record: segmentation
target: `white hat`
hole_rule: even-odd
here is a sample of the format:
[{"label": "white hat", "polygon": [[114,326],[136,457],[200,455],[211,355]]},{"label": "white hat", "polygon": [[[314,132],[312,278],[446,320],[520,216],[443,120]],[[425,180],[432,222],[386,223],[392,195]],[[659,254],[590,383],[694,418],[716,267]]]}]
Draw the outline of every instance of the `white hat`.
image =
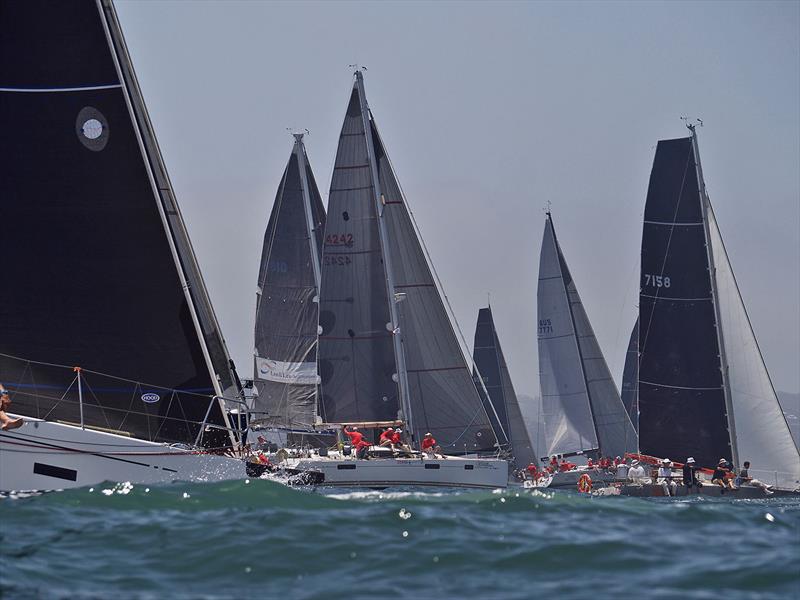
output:
[{"label": "white hat", "polygon": [[638,460],[634,459],[633,461],[632,459],[631,465],[636,465],[640,462]]},{"label": "white hat", "polygon": [[665,458],[661,460],[662,464],[669,464],[671,461],[667,458]]},{"label": "white hat", "polygon": [[691,464],[695,463],[695,459],[693,457],[689,457],[686,462],[687,464]]}]

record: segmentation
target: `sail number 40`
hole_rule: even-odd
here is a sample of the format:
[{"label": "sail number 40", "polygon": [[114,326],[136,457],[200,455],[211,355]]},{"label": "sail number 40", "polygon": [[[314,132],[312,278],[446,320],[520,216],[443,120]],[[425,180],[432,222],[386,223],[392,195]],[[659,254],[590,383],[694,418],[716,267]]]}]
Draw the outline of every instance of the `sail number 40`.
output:
[{"label": "sail number 40", "polygon": [[659,288],[664,287],[669,288],[671,285],[671,281],[669,276],[658,275],[644,274],[645,283],[644,284],[645,287],[650,286]]}]

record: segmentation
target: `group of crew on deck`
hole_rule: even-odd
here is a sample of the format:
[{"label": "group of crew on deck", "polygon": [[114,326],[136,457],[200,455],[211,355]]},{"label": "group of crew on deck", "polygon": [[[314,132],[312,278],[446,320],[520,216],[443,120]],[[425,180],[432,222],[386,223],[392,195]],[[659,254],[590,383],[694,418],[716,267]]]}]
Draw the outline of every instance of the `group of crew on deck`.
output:
[{"label": "group of crew on deck", "polygon": [[[391,448],[392,452],[399,451],[410,453],[412,449],[402,441],[403,430],[399,428],[388,427],[380,434],[378,446]],[[368,450],[373,444],[365,439],[363,434],[355,426],[350,429],[344,424],[341,431],[349,438],[351,447],[355,450],[357,458],[362,459],[368,458]],[[441,450],[432,434],[428,431],[425,435],[421,443],[421,451],[431,459],[441,454]]]},{"label": "group of crew on deck", "polygon": [[[579,469],[585,472],[592,471],[601,471],[613,474],[616,481],[626,481],[636,484],[654,483],[662,487],[666,496],[676,496],[679,483],[685,486],[689,492],[698,491],[701,483],[698,477],[698,469],[694,457],[688,457],[685,463],[677,467],[667,458],[661,460],[656,470],[647,471],[642,463],[636,459],[624,459],[618,456],[614,459],[602,458],[596,461],[589,458],[585,467],[579,467],[563,458],[559,461],[554,455],[547,466],[541,469],[532,463],[523,472],[524,478],[534,481],[544,479],[557,472],[565,472]],[[771,486],[749,476],[750,462],[745,460],[742,467],[737,474],[730,463],[722,458],[711,476],[711,483],[720,487],[722,495],[728,490],[734,490],[746,485],[760,488],[768,495],[772,494]],[[677,468],[681,469],[681,474],[674,474]]]}]

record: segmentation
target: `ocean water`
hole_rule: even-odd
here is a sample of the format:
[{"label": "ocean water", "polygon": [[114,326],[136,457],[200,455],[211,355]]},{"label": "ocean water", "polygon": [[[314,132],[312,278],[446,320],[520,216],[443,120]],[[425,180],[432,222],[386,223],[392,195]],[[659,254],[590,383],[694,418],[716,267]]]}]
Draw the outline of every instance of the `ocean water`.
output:
[{"label": "ocean water", "polygon": [[500,491],[315,491],[291,489],[269,480],[151,486],[111,484],[34,496],[0,498],[0,598],[88,598],[151,599],[174,598],[372,598],[578,598],[783,599],[800,597],[800,503],[799,499],[733,500],[697,498],[672,500],[582,496],[571,492],[543,492],[518,489]]}]

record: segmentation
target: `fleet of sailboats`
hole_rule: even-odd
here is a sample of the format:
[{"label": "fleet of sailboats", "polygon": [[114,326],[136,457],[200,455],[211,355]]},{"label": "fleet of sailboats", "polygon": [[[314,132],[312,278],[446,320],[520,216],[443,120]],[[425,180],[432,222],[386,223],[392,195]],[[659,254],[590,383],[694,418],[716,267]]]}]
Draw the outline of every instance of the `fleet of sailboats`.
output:
[{"label": "fleet of sailboats", "polygon": [[[0,380],[13,395],[13,413],[26,420],[23,428],[0,432],[0,490],[54,489],[117,479],[144,483],[245,477],[245,461],[260,430],[277,432],[280,451],[269,454],[288,473],[313,473],[316,484],[381,487],[396,485],[506,487],[510,474],[542,461],[513,387],[490,307],[480,309],[470,358],[397,178],[366,97],[362,69],[356,69],[337,148],[326,213],[301,134],[297,133],[267,224],[259,268],[254,331],[253,396],[247,401],[216,319],[144,103],[111,0],[86,0],[72,4],[12,3],[0,25],[0,52],[20,58],[0,62],[0,128],[26,121],[26,136],[2,156],[4,242],[14,256],[4,263],[4,278],[14,281],[14,294],[0,294]],[[784,492],[800,489],[800,455],[781,410],[736,282],[704,183],[695,127],[689,137],[658,142],[647,195],[642,236],[639,314],[630,337],[621,395],[610,372],[547,212],[540,254],[537,299],[539,371],[547,455],[588,459],[620,456],[693,457],[704,467],[727,457],[737,469],[749,460],[750,474]],[[310,449],[306,439],[355,425],[371,436],[386,425],[402,426],[402,441],[392,447],[372,448],[359,457],[340,438]],[[552,474],[550,487],[574,486],[578,472]],[[420,451],[426,434],[436,438],[436,450]],[[231,416],[245,414],[249,432]]]}]

